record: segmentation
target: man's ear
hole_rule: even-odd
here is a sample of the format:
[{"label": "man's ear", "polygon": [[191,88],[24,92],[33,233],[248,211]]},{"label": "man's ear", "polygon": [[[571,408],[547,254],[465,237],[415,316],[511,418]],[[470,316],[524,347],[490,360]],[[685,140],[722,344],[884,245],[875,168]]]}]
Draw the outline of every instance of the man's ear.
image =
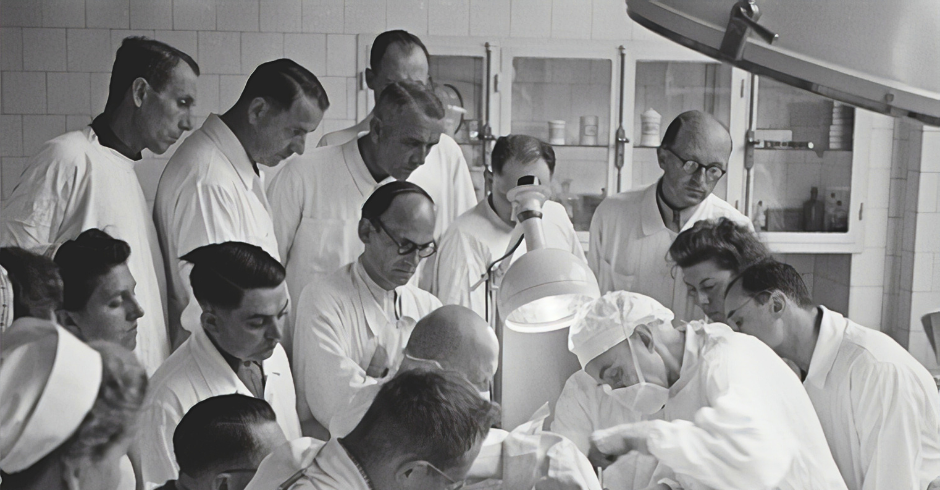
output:
[{"label": "man's ear", "polygon": [[141,107],[147,95],[147,89],[149,88],[149,84],[143,77],[139,77],[133,81],[131,87],[131,94],[135,107]]},{"label": "man's ear", "polygon": [[777,318],[783,315],[788,305],[787,302],[787,297],[780,291],[773,291],[769,299],[770,306],[772,315]]},{"label": "man's ear", "polygon": [[648,325],[644,324],[636,327],[635,332],[639,337],[646,349],[650,352],[654,352],[654,342],[652,334],[650,329]]},{"label": "man's ear", "polygon": [[484,183],[486,187],[492,189],[493,181],[493,174],[491,170],[488,167],[484,169]]},{"label": "man's ear", "polygon": [[369,134],[370,138],[373,143],[377,143],[381,136],[384,129],[384,125],[381,119],[373,112],[373,116],[369,124]]},{"label": "man's ear", "polygon": [[[374,90],[375,72],[370,68],[365,68],[365,76],[366,84],[368,88]],[[374,94],[376,100],[380,94]]]},{"label": "man's ear", "polygon": [[370,243],[372,233],[373,229],[371,224],[368,219],[362,219],[359,220],[357,232],[360,239],[364,244]]},{"label": "man's ear", "polygon": [[73,319],[70,313],[64,309],[58,309],[55,313],[55,319],[59,325],[65,327],[74,333],[75,332],[71,329],[77,326]]},{"label": "man's ear", "polygon": [[61,460],[62,472],[62,477],[66,490],[81,490],[80,485],[81,465],[67,460]]},{"label": "man's ear", "polygon": [[407,461],[399,465],[395,473],[395,479],[400,488],[421,488],[422,479],[421,477],[426,470],[423,463],[419,461]]},{"label": "man's ear", "polygon": [[661,169],[665,169],[666,161],[665,163],[666,155],[665,157],[666,151],[660,148],[657,148],[656,153],[659,166]]},{"label": "man's ear", "polygon": [[210,484],[210,488],[213,490],[229,490],[229,483],[230,475],[227,473],[221,473],[216,475],[213,479]]},{"label": "man's ear", "polygon": [[218,332],[221,326],[219,316],[213,307],[208,305],[200,305],[202,312],[200,316],[200,321],[203,328],[206,331],[214,334]]},{"label": "man's ear", "polygon": [[256,97],[249,103],[248,110],[248,122],[254,126],[259,124],[270,111],[271,107],[267,100],[262,97]]}]

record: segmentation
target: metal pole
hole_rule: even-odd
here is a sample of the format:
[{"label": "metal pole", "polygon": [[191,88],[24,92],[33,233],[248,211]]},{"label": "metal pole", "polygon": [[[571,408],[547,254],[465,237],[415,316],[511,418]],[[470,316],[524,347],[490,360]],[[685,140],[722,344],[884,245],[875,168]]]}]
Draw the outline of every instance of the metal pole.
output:
[{"label": "metal pole", "polygon": [[616,132],[615,160],[614,165],[617,170],[616,183],[616,189],[617,193],[621,192],[621,175],[622,169],[625,163],[625,158],[626,144],[630,142],[626,135],[624,124],[624,98],[625,76],[625,49],[623,45],[619,46],[620,66],[619,116],[619,126]]}]

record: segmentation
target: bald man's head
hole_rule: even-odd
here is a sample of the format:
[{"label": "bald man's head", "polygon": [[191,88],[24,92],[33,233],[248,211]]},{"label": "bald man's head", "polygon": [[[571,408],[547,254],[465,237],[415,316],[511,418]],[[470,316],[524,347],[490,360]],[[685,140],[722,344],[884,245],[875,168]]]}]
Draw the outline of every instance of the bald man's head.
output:
[{"label": "bald man's head", "polygon": [[[666,130],[660,148],[657,152],[660,166],[664,171],[662,190],[668,204],[673,208],[682,209],[700,204],[713,190],[719,179],[710,180],[706,176],[706,167],[716,165],[726,171],[732,148],[732,140],[728,131],[715,117],[701,111],[686,111],[675,118]],[[696,161],[699,165],[692,175],[683,170],[683,165],[689,161]]]},{"label": "bald man's head", "polygon": [[405,352],[410,357],[437,362],[442,368],[459,372],[465,375],[471,383],[481,391],[487,391],[498,366],[499,346],[495,334],[486,321],[470,309],[455,305],[448,305],[437,309],[419,321],[412,332]]}]

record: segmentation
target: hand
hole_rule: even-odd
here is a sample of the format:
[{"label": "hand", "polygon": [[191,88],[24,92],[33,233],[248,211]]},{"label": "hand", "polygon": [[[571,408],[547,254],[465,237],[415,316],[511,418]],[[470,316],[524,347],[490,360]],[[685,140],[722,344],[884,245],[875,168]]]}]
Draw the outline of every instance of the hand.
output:
[{"label": "hand", "polygon": [[655,421],[644,421],[636,423],[624,424],[606,429],[595,431],[590,438],[592,446],[597,448],[599,452],[613,456],[623,455],[635,450],[643,454],[649,454],[647,446],[647,437]]},{"label": "hand", "polygon": [[605,469],[616,461],[619,456],[614,456],[605,454],[600,451],[592,444],[587,455],[588,459],[594,468],[600,467]]},{"label": "hand", "polygon": [[388,354],[386,350],[382,345],[377,346],[374,354],[366,371],[366,375],[373,378],[383,378],[388,372]]}]

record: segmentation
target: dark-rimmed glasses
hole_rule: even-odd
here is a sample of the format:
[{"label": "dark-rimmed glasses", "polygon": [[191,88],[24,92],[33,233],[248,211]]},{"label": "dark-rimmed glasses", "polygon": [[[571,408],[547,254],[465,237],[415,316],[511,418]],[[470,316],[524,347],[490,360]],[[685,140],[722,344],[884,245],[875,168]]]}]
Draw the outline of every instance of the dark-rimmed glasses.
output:
[{"label": "dark-rimmed glasses", "polygon": [[437,245],[435,239],[425,244],[416,244],[406,239],[401,242],[393,236],[380,220],[377,218],[370,221],[385,233],[398,247],[398,254],[404,256],[416,251],[419,258],[425,258],[429,257],[435,253]]},{"label": "dark-rimmed glasses", "polygon": [[448,475],[431,463],[426,461],[421,462],[434,470],[446,479],[449,483],[445,486],[445,490],[458,490],[464,487],[466,483],[465,480],[457,481],[453,479]]},{"label": "dark-rimmed glasses", "polygon": [[704,165],[694,160],[687,160],[676,153],[672,148],[666,147],[665,150],[670,152],[682,162],[683,162],[682,169],[686,174],[692,175],[697,173],[700,169],[704,168],[706,180],[712,182],[719,180],[727,171],[719,164]]}]

